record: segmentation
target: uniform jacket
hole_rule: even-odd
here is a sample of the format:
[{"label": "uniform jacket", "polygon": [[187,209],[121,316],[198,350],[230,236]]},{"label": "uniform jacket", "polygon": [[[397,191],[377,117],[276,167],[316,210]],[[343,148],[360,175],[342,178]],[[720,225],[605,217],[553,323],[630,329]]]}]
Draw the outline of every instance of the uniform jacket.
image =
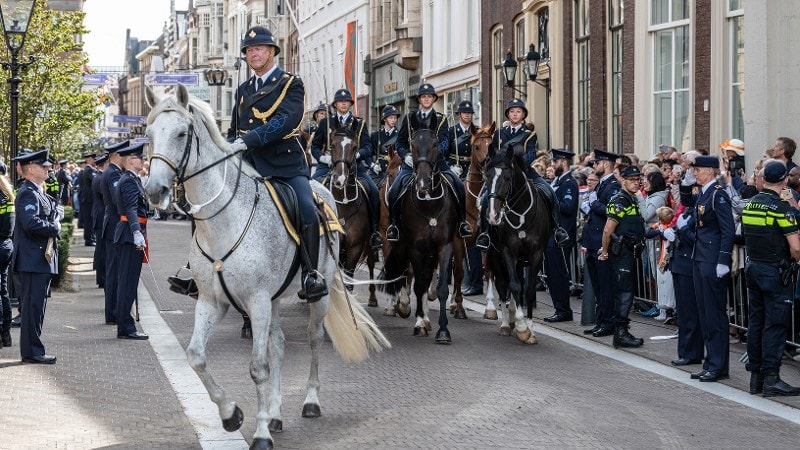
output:
[{"label": "uniform jacket", "polygon": [[309,169],[305,157],[304,150],[298,138],[304,110],[305,92],[304,84],[300,78],[277,67],[270,75],[263,87],[257,93],[255,77],[251,77],[237,88],[231,119],[231,127],[228,131],[228,139],[232,141],[238,136],[247,144],[246,157],[263,177],[274,176],[284,178],[299,176],[309,177]]},{"label": "uniform jacket", "polygon": [[122,168],[113,163],[109,163],[107,167],[103,172],[101,176],[101,188],[104,205],[104,213],[102,229],[102,237],[107,240],[113,240],[115,230],[116,226],[119,221],[120,213],[117,208],[118,185]]},{"label": "uniform jacket", "polygon": [[59,183],[60,193],[60,197],[62,204],[66,204],[68,198],[70,194],[70,188],[72,180],[68,173],[66,169],[59,169],[56,175],[57,179]]},{"label": "uniform jacket", "polygon": [[12,266],[15,271],[24,272],[58,274],[58,257],[57,244],[53,244],[53,257],[49,263],[44,257],[49,238],[57,238],[59,233],[58,225],[55,220],[57,203],[51,198],[42,192],[38,186],[25,179],[18,190],[15,202],[15,213],[14,248],[12,256]]},{"label": "uniform jacket", "polygon": [[118,244],[123,243],[134,244],[133,233],[139,231],[146,235],[146,224],[139,224],[138,218],[147,218],[147,205],[145,199],[145,193],[141,181],[137,175],[127,170],[121,173],[118,187],[117,208],[120,212],[120,216],[126,216],[127,222],[119,221],[116,226],[114,237],[114,242]]},{"label": "uniform jacket", "polygon": [[[319,126],[312,139],[311,150],[312,156],[318,161],[323,154],[330,154],[328,147],[328,132],[330,123],[330,130],[334,131],[343,125],[348,125],[352,126],[352,121],[356,121],[356,134],[358,154],[357,158],[359,165],[369,167],[372,163],[373,146],[369,137],[367,128],[364,120],[349,113],[345,124],[341,124],[337,114],[333,114],[333,117],[326,117],[321,120]],[[318,163],[324,165],[326,164]]]},{"label": "uniform jacket", "polygon": [[373,151],[373,161],[378,162],[384,171],[388,165],[388,147],[386,144],[392,145],[396,144],[397,138],[399,134],[399,131],[397,127],[393,128],[390,133],[386,132],[383,126],[379,126],[381,127],[370,135],[370,139]]},{"label": "uniform jacket", "polygon": [[676,239],[673,244],[674,249],[672,257],[670,261],[670,271],[674,274],[686,276],[693,276],[692,252],[694,247],[695,237],[695,226],[696,222],[693,209],[686,209],[683,214],[690,214],[688,221],[686,226],[679,231],[676,226]]},{"label": "uniform jacket", "polygon": [[102,190],[102,175],[105,171],[106,170],[99,171],[92,181],[92,191],[93,195],[92,212],[92,229],[102,229],[105,212],[105,205]]},{"label": "uniform jacket", "polygon": [[[496,131],[493,140],[493,144],[498,148],[502,149],[506,143],[513,142],[515,146],[515,154],[523,153],[526,166],[526,173],[533,169],[529,166],[535,161],[538,143],[538,139],[535,131],[530,131],[523,124],[517,132],[517,134],[512,135],[512,127],[509,126],[503,127]],[[521,137],[518,133],[523,133]]]},{"label": "uniform jacket", "polygon": [[1,190],[0,193],[0,241],[9,239],[12,237],[14,229],[15,221],[14,202],[9,199]]},{"label": "uniform jacket", "polygon": [[465,131],[462,127],[460,121],[448,130],[448,136],[450,141],[448,162],[452,165],[459,165],[464,169],[462,173],[462,179],[466,177],[467,172],[470,162],[472,149],[471,142],[472,132],[477,131],[477,127],[471,123]]},{"label": "uniform jacket", "polygon": [[[705,191],[696,196],[693,200],[696,219],[695,228],[695,243],[692,257],[694,261],[731,266],[732,252],[735,230],[730,198],[718,181],[714,181]],[[686,204],[685,200],[692,204],[692,199],[685,199],[686,187],[681,185],[681,201]],[[692,196],[690,187],[688,196]]]},{"label": "uniform jacket", "polygon": [[613,174],[607,178],[604,176],[595,189],[597,193],[597,200],[590,204],[590,209],[584,229],[582,241],[582,245],[588,249],[599,249],[601,246],[603,230],[607,219],[606,210],[609,200],[620,191],[621,186]]},{"label": "uniform jacket", "polygon": [[[442,114],[437,112],[432,108],[428,113],[426,120],[430,121],[430,128],[436,131],[438,140],[437,153],[438,151],[437,167],[440,171],[449,170],[449,165],[447,161],[449,142],[448,132],[449,127],[447,118]],[[415,131],[410,124],[409,117],[414,113],[420,121],[421,119],[421,111],[413,111],[407,115],[403,119],[400,126],[397,142],[395,149],[402,161],[410,151],[410,141]]]},{"label": "uniform jacket", "polygon": [[96,175],[96,169],[90,165],[86,165],[79,174],[77,180],[79,188],[78,193],[78,200],[81,205],[91,205],[93,198],[91,189],[92,181]]},{"label": "uniform jacket", "polygon": [[[559,226],[568,232],[569,237],[569,241],[565,243],[564,247],[570,247],[574,245],[576,241],[577,218],[578,208],[578,200],[579,188],[577,182],[569,171],[556,179],[554,184],[555,194],[555,198],[559,205]],[[552,236],[548,242],[549,246],[554,246],[554,242]]]}]

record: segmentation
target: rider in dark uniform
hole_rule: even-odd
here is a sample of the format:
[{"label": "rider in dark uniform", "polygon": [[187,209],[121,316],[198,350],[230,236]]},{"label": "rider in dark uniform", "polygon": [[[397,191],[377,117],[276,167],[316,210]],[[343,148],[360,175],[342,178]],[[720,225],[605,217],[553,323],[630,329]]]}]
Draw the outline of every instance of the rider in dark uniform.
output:
[{"label": "rider in dark uniform", "polygon": [[472,133],[477,132],[477,127],[472,123],[474,111],[471,101],[463,100],[458,105],[456,112],[459,118],[459,122],[451,127],[448,131],[448,136],[450,140],[449,153],[448,161],[453,172],[463,181],[467,176],[471,155],[471,141]]},{"label": "rider in dark uniform", "polygon": [[102,237],[102,232],[105,209],[105,205],[102,190],[102,174],[107,166],[108,158],[108,154],[102,154],[96,157],[95,161],[98,171],[92,182],[93,201],[92,214],[92,222],[93,232],[96,238],[96,245],[93,257],[93,267],[96,273],[96,283],[98,287],[103,288],[105,284],[105,259],[106,253],[105,242]]},{"label": "rider in dark uniform", "polygon": [[747,350],[748,360],[746,367],[751,373],[750,394],[763,393],[763,397],[782,396],[795,396],[800,394],[800,388],[793,387],[780,379],[779,373],[786,340],[787,324],[791,318],[793,302],[791,271],[792,263],[800,257],[800,241],[795,215],[797,203],[790,194],[784,201],[779,193],[785,188],[788,172],[784,163],[778,160],[768,160],[763,169],[764,189],[747,203],[742,214],[742,224],[748,256],[745,270],[748,293],[749,306]]},{"label": "rider in dark uniform", "polygon": [[346,89],[340,89],[335,93],[333,102],[334,110],[332,114],[322,120],[312,140],[311,149],[312,156],[318,161],[317,169],[313,176],[316,180],[322,182],[331,170],[331,157],[328,147],[330,140],[329,133],[343,126],[354,126],[356,130],[356,169],[357,177],[366,190],[369,200],[367,204],[371,229],[370,245],[372,249],[380,249],[383,244],[382,238],[377,229],[379,221],[379,202],[378,189],[375,183],[368,173],[373,161],[372,156],[373,151],[365,121],[361,118],[354,116],[350,110],[354,103],[351,93]]},{"label": "rider in dark uniform", "polygon": [[281,69],[275,59],[280,50],[271,32],[263,26],[254,26],[246,32],[241,44],[241,50],[246,56],[247,62],[255,74],[239,86],[236,92],[228,138],[236,139],[231,146],[234,151],[246,150],[245,156],[262,176],[280,180],[291,186],[296,195],[301,218],[301,250],[303,296],[311,303],[328,294],[327,283],[317,270],[320,243],[318,218],[309,178],[310,170],[305,158],[305,153],[296,137],[301,126],[305,97],[305,88],[300,78]]},{"label": "rider in dark uniform", "polygon": [[635,258],[642,248],[645,231],[644,220],[640,213],[635,196],[639,189],[641,174],[638,166],[633,165],[623,168],[620,172],[622,188],[607,204],[607,220],[603,231],[601,247],[598,252],[598,260],[610,260],[611,264],[614,301],[614,331],[613,344],[614,348],[625,347],[640,347],[643,343],[643,339],[634,337],[629,331],[629,314],[633,301],[635,286]]},{"label": "rider in dark uniform", "polygon": [[397,153],[403,161],[397,177],[389,190],[388,196],[390,215],[390,224],[387,230],[387,240],[392,241],[398,241],[401,203],[400,198],[400,193],[405,190],[413,175],[413,161],[410,149],[410,142],[416,130],[412,129],[409,120],[409,115],[415,114],[420,122],[429,123],[431,128],[437,132],[438,140],[438,149],[437,168],[447,179],[454,188],[457,202],[458,226],[459,235],[463,238],[471,236],[473,231],[465,219],[465,192],[463,182],[451,171],[447,162],[447,154],[449,146],[449,138],[447,132],[449,128],[447,118],[432,107],[438,96],[434,88],[430,83],[424,83],[418,88],[417,99],[421,108],[417,111],[413,111],[403,119],[399,132],[396,147]]},{"label": "rider in dark uniform", "polygon": [[389,162],[389,149],[395,145],[398,137],[399,131],[396,127],[396,123],[401,113],[392,105],[387,105],[382,109],[381,116],[381,127],[371,134],[370,138],[373,150],[373,163],[371,167],[372,174],[371,175],[376,184],[380,183],[386,175],[385,173]]}]

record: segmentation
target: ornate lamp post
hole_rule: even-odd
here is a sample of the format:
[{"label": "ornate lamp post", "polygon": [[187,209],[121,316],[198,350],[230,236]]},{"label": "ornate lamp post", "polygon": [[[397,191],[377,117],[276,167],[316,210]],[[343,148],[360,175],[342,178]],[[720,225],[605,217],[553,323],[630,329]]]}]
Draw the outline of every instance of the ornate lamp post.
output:
[{"label": "ornate lamp post", "polygon": [[[536,51],[534,44],[529,44],[529,51],[524,57],[520,57],[520,61],[524,61],[525,65],[523,70],[527,72],[529,80],[545,88],[547,95],[547,116],[546,120],[548,129],[547,134],[547,147],[550,148],[549,113],[550,95],[551,91],[549,79],[544,81],[537,80],[539,66],[543,59],[540,54]],[[508,52],[505,59],[501,65],[504,77],[508,86],[521,95],[527,97],[525,93],[518,89],[515,85],[515,80],[518,64],[511,52]],[[547,58],[545,62],[549,67],[549,58]]]},{"label": "ornate lamp post", "polygon": [[[11,62],[0,62],[4,70],[10,70],[11,74],[7,81],[9,85],[11,114],[10,115],[10,144],[11,158],[16,158],[18,150],[18,140],[17,136],[19,85],[21,81],[19,74],[21,70],[25,70],[34,60],[33,56],[28,56],[28,62],[19,62],[18,58],[23,46],[35,5],[36,0],[0,0],[0,18],[2,22],[6,45],[11,55]],[[10,170],[13,181],[16,181],[16,170]]]},{"label": "ornate lamp post", "polygon": [[204,72],[204,76],[209,86],[224,86],[227,80],[228,75],[226,70],[217,68],[207,69]]}]

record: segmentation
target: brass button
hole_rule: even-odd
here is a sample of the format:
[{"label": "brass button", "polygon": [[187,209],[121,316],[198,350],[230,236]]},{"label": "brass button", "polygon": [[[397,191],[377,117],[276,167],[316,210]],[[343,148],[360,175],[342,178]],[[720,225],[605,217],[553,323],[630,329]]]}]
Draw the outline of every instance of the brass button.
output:
[{"label": "brass button", "polygon": [[253,123],[253,119],[249,119],[249,123]]}]

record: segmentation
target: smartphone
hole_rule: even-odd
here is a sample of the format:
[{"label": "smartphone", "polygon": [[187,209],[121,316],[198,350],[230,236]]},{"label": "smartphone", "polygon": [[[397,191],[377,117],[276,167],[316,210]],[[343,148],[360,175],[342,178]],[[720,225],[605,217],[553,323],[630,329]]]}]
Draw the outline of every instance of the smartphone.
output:
[{"label": "smartphone", "polygon": [[785,188],[781,190],[780,197],[783,201],[788,201],[792,199],[793,195],[790,189],[789,188]]},{"label": "smartphone", "polygon": [[663,144],[662,144],[660,145],[659,146],[659,152],[664,153],[667,151],[667,145]]}]

